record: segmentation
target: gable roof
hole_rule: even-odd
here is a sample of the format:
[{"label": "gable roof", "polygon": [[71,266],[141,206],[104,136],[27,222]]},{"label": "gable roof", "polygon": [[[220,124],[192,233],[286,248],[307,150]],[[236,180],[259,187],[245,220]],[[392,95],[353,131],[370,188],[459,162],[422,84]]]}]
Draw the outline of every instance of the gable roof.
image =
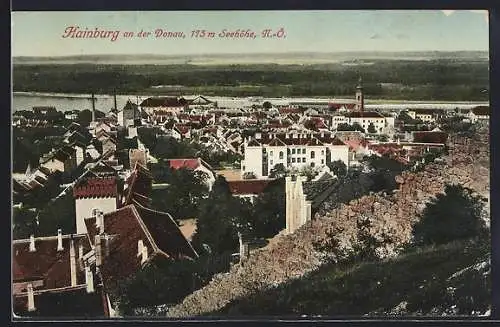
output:
[{"label": "gable roof", "polygon": [[143,205],[147,206],[151,203],[149,197],[151,193],[152,189],[152,182],[153,178],[151,174],[147,168],[143,166],[137,161],[134,169],[131,174],[126,180],[127,186],[125,190],[125,205],[132,204],[134,199],[138,201]]},{"label": "gable roof", "polygon": [[[193,259],[199,256],[183,235],[178,226],[169,214],[152,210],[144,207],[137,203],[126,205],[126,206],[104,215],[104,233],[111,236],[108,244],[101,242],[102,247],[108,246],[108,250],[102,253],[109,253],[108,257],[104,257],[101,269],[105,288],[112,288],[121,280],[133,274],[142,267],[141,258],[138,254],[138,241],[141,240],[148,250],[148,262],[153,260],[157,257],[161,257],[173,259]],[[93,242],[97,233],[96,222],[95,218],[86,218],[85,222],[89,239]]]},{"label": "gable roof", "polygon": [[168,97],[150,97],[141,102],[140,106],[143,107],[185,107],[188,103],[184,98]]}]

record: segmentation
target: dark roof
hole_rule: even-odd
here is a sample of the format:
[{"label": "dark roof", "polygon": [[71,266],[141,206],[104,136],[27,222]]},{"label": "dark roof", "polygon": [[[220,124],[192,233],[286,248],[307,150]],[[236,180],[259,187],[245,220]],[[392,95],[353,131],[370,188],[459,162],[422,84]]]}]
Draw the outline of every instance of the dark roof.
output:
[{"label": "dark roof", "polygon": [[141,102],[140,106],[143,107],[183,107],[187,105],[187,101],[183,98],[169,97],[151,97]]},{"label": "dark roof", "polygon": [[489,116],[490,109],[489,106],[478,106],[471,109],[471,110],[475,115],[484,116]]},{"label": "dark roof", "polygon": [[152,189],[152,176],[148,169],[137,162],[132,173],[127,180],[128,187],[125,191],[125,204],[132,204],[134,199],[138,200],[142,205],[147,206],[150,204],[149,196],[150,196]]},{"label": "dark roof", "polygon": [[[138,254],[138,241],[142,239],[144,246],[148,247],[148,261],[154,260],[157,256],[174,259],[191,258],[196,258],[197,254],[182,234],[178,226],[169,214],[150,210],[136,203],[124,207],[104,215],[104,233],[113,236],[108,244],[109,248],[109,257],[105,257],[101,269],[104,283],[107,289],[115,287],[116,283],[134,273],[142,267],[141,258]],[[97,233],[95,218],[86,218],[85,223],[87,228],[89,239],[93,242]],[[102,246],[106,246],[106,242],[102,241]],[[103,247],[103,255],[105,251]]]},{"label": "dark roof", "polygon": [[129,100],[128,99],[124,107],[123,106],[123,110],[134,110],[138,108],[138,106],[134,103]]},{"label": "dark roof", "polygon": [[269,180],[241,180],[229,181],[227,182],[231,193],[234,194],[239,195],[258,194],[262,193],[267,186],[272,180],[268,179]]},{"label": "dark roof", "polygon": [[[298,145],[309,146],[334,145],[345,145],[339,138],[335,137],[332,133],[328,132],[320,133],[322,132],[310,133],[288,132],[290,133],[272,133],[273,135],[266,133],[261,133],[261,138],[257,140],[253,139],[248,143],[248,146],[260,146],[261,144],[265,144],[273,146]],[[292,137],[294,133],[297,137]]]},{"label": "dark roof", "polygon": [[418,132],[413,132],[413,142],[420,143],[434,143],[445,144],[449,135],[445,132],[437,131],[416,131]]},{"label": "dark roof", "polygon": [[[71,237],[73,238],[75,249],[75,253],[78,257],[78,246],[82,245],[86,254],[90,249],[90,245],[85,235],[62,235],[63,251],[57,251],[57,236],[39,238],[35,238],[35,245],[36,251],[32,252],[29,251],[30,239],[18,240],[13,241],[13,278],[14,282],[21,282],[27,280],[42,279],[43,283],[42,289],[51,289],[71,286],[70,263],[70,247]],[[77,273],[77,278],[78,284],[84,283],[85,278],[82,270]]]},{"label": "dark roof", "polygon": [[113,197],[117,197],[118,193],[117,182],[115,177],[114,177],[103,178],[105,177],[97,178],[89,178],[81,180],[73,189],[73,196],[76,198],[90,198]]},{"label": "dark roof", "polygon": [[429,109],[421,108],[423,109],[417,108],[415,109],[410,110],[413,111],[417,114],[430,115],[432,115],[442,113],[443,113],[443,111],[438,109]]}]

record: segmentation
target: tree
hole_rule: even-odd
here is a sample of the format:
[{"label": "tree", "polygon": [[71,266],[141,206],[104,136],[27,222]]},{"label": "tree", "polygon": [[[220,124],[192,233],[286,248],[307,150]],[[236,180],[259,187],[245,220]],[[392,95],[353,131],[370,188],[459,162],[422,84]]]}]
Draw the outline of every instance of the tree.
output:
[{"label": "tree", "polygon": [[52,236],[56,234],[58,229],[61,229],[64,234],[76,233],[75,204],[72,192],[68,192],[57,199],[50,200],[48,204],[39,212],[38,217],[39,224],[37,228],[36,236]]},{"label": "tree", "polygon": [[267,110],[272,108],[272,104],[268,101],[263,102],[263,105],[262,105],[264,109],[268,109]]},{"label": "tree", "polygon": [[256,175],[252,172],[245,172],[243,175],[243,179],[247,180],[248,179],[256,179]]},{"label": "tree", "polygon": [[341,160],[337,160],[326,164],[327,165],[331,172],[337,176],[338,178],[345,176],[347,173],[347,167],[343,161]]},{"label": "tree", "polygon": [[36,221],[35,219],[36,215],[36,211],[25,207],[19,208],[13,208],[13,219],[12,217],[13,224],[13,239],[24,239],[29,238],[31,234],[35,235],[36,231]]},{"label": "tree", "polygon": [[485,224],[481,217],[482,205],[480,197],[473,194],[472,190],[459,185],[445,185],[445,194],[440,194],[428,204],[423,213],[420,221],[414,226],[413,231],[414,243],[419,245],[432,244],[443,244],[454,240],[468,238],[480,235],[486,229]]},{"label": "tree", "polygon": [[254,214],[253,218],[254,226],[254,235],[257,237],[262,237],[266,238],[274,236],[285,227],[286,216],[285,207],[286,209],[285,188],[285,179],[281,177],[269,183],[262,194],[258,196],[254,203]]},{"label": "tree", "polygon": [[203,244],[207,244],[213,253],[222,253],[228,251],[235,251],[238,247],[239,243],[238,238],[238,232],[248,233],[251,229],[250,223],[252,216],[251,208],[247,202],[232,196],[227,182],[223,176],[218,176],[208,197],[202,201],[199,207],[197,223],[197,232],[193,238],[193,242],[197,248],[202,248]]},{"label": "tree", "polygon": [[154,190],[152,196],[152,204],[155,209],[170,213],[176,219],[183,219],[196,217],[200,202],[208,193],[208,187],[206,184],[207,175],[202,172],[190,170],[183,168],[173,170],[169,167],[165,167],[161,170],[165,175],[164,182],[169,184],[166,189]]},{"label": "tree", "polygon": [[275,165],[274,166],[269,173],[269,177],[272,178],[282,178],[286,176],[287,172],[286,168],[285,167],[282,163],[279,163]]},{"label": "tree", "polygon": [[371,122],[368,127],[367,131],[372,134],[376,133],[376,130],[374,124]]}]

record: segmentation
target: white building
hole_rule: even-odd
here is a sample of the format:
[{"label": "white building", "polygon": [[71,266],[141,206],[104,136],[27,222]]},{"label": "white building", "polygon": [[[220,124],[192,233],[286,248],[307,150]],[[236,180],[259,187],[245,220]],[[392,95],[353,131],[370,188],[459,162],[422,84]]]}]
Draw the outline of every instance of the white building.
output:
[{"label": "white building", "polygon": [[478,121],[489,121],[489,107],[487,106],[479,106],[471,109],[467,116],[470,120],[472,123],[476,123]]},{"label": "white building", "polygon": [[355,123],[359,124],[367,133],[370,124],[373,124],[376,134],[382,134],[386,126],[386,117],[377,112],[370,112],[360,111],[358,112],[354,112],[346,113],[345,115],[348,120],[350,125],[352,125]]},{"label": "white building", "polygon": [[244,159],[241,165],[241,175],[248,173],[252,173],[258,178],[263,178],[268,177],[271,170],[278,164],[282,164],[287,169],[294,169],[299,170],[306,167],[317,168],[324,167],[327,163],[338,160],[342,161],[349,167],[349,153],[348,146],[328,132],[317,133],[303,132],[296,132],[278,133],[257,133],[253,139],[245,143],[244,148]]},{"label": "white building", "polygon": [[90,178],[83,180],[74,187],[73,194],[75,201],[75,209],[77,234],[86,234],[87,230],[84,219],[94,217],[100,212],[104,214],[117,210],[118,204],[118,192],[116,179],[113,177],[109,178]]}]

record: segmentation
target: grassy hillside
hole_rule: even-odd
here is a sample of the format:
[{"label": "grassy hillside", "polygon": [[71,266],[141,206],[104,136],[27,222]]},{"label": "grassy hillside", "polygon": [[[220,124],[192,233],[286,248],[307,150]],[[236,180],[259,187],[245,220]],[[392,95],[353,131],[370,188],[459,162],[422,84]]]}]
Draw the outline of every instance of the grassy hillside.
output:
[{"label": "grassy hillside", "polygon": [[339,265],[327,265],[305,277],[247,298],[237,300],[230,303],[220,311],[210,314],[217,316],[298,316],[302,315],[313,316],[344,316],[429,315],[433,316],[460,315],[477,315],[487,311],[491,302],[491,284],[489,276],[489,238],[478,240],[457,241],[437,247],[431,246],[413,249],[391,260],[379,262],[362,262]]}]

